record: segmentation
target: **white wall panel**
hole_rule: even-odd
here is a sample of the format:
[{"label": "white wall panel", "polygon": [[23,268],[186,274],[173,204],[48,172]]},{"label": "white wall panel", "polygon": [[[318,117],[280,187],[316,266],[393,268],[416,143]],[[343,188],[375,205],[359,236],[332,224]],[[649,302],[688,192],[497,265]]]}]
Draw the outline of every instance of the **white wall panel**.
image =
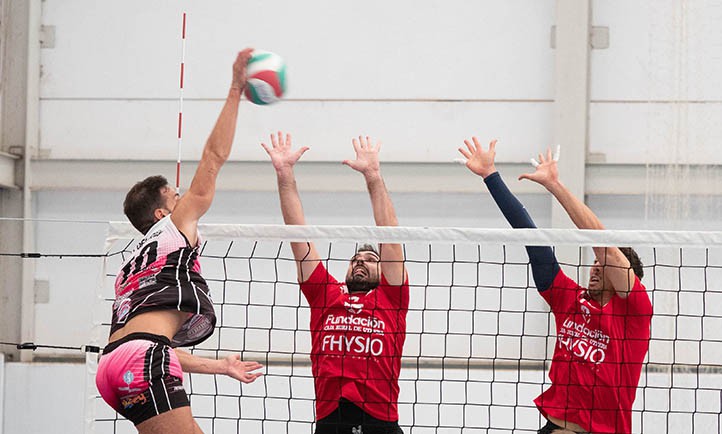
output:
[{"label": "white wall panel", "polygon": [[550,99],[553,52],[549,46],[549,31],[553,18],[553,0],[528,0],[494,1],[435,0],[425,2],[372,0],[361,2],[322,0],[291,2],[253,0],[240,2],[228,0],[211,2],[153,1],[98,2],[91,0],[49,0],[44,2],[43,23],[56,26],[56,47],[43,50],[42,98],[176,98],[178,93],[181,11],[185,9],[188,15],[187,48],[187,97],[224,97],[234,52],[247,45],[277,52],[285,58],[289,67],[290,99]]},{"label": "white wall panel", "polygon": [[85,395],[86,371],[85,364],[23,363],[6,363],[6,381],[5,390],[0,390],[7,398],[5,402],[6,416],[4,426],[0,426],[0,432],[7,434],[31,433],[36,434],[83,433],[83,424]]},{"label": "white wall panel", "polygon": [[608,26],[610,34],[610,48],[602,50],[593,50],[591,60],[591,99],[596,100],[630,100],[635,101],[688,99],[693,100],[722,100],[722,88],[719,84],[719,78],[722,74],[722,33],[718,27],[722,19],[722,4],[717,0],[595,0],[593,4],[593,25],[598,26]]},{"label": "white wall panel", "polygon": [[[359,134],[367,134],[382,140],[382,160],[405,162],[448,162],[459,156],[456,148],[463,144],[463,139],[476,135],[486,140],[492,137],[498,138],[504,148],[499,153],[499,161],[526,161],[551,139],[551,103],[503,102],[353,102],[335,101],[327,102],[283,102],[273,107],[258,107],[244,102],[240,110],[235,146],[231,159],[267,161],[267,157],[260,145],[261,140],[266,141],[270,132],[282,129],[291,132],[299,145],[308,145],[313,149],[304,156],[305,161],[338,161],[353,157],[350,139]],[[174,101],[101,101],[51,100],[41,103],[41,147],[50,150],[50,158],[65,159],[111,159],[134,160],[174,159],[177,153],[176,142],[177,106]],[[222,105],[220,101],[192,101],[187,103],[184,112],[183,159],[199,159],[204,143],[214,124]]]},{"label": "white wall panel", "polygon": [[590,109],[589,151],[605,154],[606,161],[612,163],[687,164],[722,164],[722,125],[719,121],[722,117],[722,102],[701,104],[637,103],[592,103]]}]

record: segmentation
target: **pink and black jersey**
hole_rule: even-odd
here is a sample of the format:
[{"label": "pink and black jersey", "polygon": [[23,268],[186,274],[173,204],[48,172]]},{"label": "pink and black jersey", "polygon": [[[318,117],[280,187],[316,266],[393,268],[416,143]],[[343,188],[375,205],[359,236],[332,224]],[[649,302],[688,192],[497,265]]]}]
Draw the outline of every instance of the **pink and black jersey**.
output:
[{"label": "pink and black jersey", "polygon": [[377,288],[366,293],[349,293],[345,284],[337,281],[329,274],[321,262],[308,279],[299,285],[311,308],[310,326],[312,341],[311,357],[316,396],[316,417],[318,421],[327,416],[337,408],[342,397],[350,401],[375,418],[393,422],[398,420],[399,377],[402,353],[406,334],[406,318],[409,302],[409,290],[408,281],[398,286],[390,286],[383,275]]},{"label": "pink and black jersey", "polygon": [[637,278],[626,299],[616,295],[603,307],[586,296],[587,291],[559,270],[549,290],[539,292],[549,304],[555,316],[557,339],[549,376],[553,385],[536,399],[535,403],[542,414],[576,423],[588,431],[598,433],[631,433],[632,409],[644,359],[649,347],[650,327],[653,308],[645,288]]},{"label": "pink and black jersey", "polygon": [[199,235],[197,245],[192,247],[184,236],[175,226],[168,215],[154,225],[137,245],[124,263],[116,279],[115,286],[115,298],[110,335],[120,329],[132,318],[141,313],[157,310],[176,310],[190,313],[189,317],[172,341],[173,347],[195,345],[203,341],[211,335],[216,322],[215,313],[207,284],[200,274],[201,270],[198,258],[198,247],[201,243]]}]

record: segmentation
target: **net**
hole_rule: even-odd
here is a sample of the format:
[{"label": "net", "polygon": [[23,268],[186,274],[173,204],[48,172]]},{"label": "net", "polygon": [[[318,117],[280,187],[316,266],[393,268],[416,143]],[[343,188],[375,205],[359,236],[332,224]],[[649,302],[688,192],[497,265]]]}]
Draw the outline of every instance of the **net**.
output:
[{"label": "net", "polygon": [[[185,381],[194,415],[204,432],[312,433],[314,428],[314,389],[309,356],[311,351],[310,309],[298,287],[290,241],[313,241],[330,273],[341,280],[359,242],[393,242],[403,244],[411,289],[400,379],[399,422],[405,433],[535,433],[543,423],[533,400],[551,385],[547,373],[556,343],[555,321],[547,305],[536,291],[524,245],[576,246],[576,256],[559,258],[564,273],[585,285],[591,264],[582,262],[591,246],[634,246],[645,264],[645,284],[654,307],[648,355],[643,366],[633,410],[632,432],[719,432],[722,428],[722,368],[722,287],[722,232],[596,231],[541,229],[500,230],[494,229],[354,227],[344,226],[205,225],[200,228],[205,239],[201,261],[214,301],[219,323],[212,337],[192,350],[193,354],[215,358],[237,351],[243,359],[263,362],[265,375],[247,386],[223,376],[188,374]],[[114,276],[138,235],[128,224],[112,223],[107,241],[106,280],[98,295],[98,343],[104,344],[109,328]],[[135,433],[131,424],[118,416],[93,391],[86,413],[89,433]]]}]

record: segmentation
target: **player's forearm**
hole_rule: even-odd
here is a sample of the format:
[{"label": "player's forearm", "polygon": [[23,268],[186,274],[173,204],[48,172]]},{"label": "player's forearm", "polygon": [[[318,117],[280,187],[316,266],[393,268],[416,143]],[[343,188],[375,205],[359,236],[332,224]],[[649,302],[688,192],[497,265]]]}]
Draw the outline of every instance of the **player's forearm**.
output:
[{"label": "player's forearm", "polygon": [[[499,173],[495,171],[486,173],[484,181],[499,209],[513,228],[536,228],[535,224],[523,205],[508,188]],[[552,248],[548,246],[526,246],[536,286],[539,291],[544,291],[550,287],[560,268]]]},{"label": "player's forearm", "polygon": [[277,171],[277,178],[280,204],[284,223],[288,225],[305,225],[305,217],[302,205],[298,191],[293,169],[290,168]]},{"label": "player's forearm", "polygon": [[210,158],[220,166],[229,158],[235,133],[238,113],[238,109],[241,97],[241,90],[237,87],[231,87],[225,103],[213,129],[206,143],[204,150],[204,158]]},{"label": "player's forearm", "polygon": [[226,374],[226,364],[225,360],[209,359],[195,356],[185,351],[178,349],[174,349],[177,355],[182,368],[184,372],[189,373],[214,374]]},{"label": "player's forearm", "polygon": [[375,222],[377,226],[397,226],[398,222],[394,207],[389,194],[382,177],[378,172],[365,174],[366,183],[370,198]]},{"label": "player's forearm", "polygon": [[580,229],[604,229],[603,225],[599,219],[587,205],[574,195],[560,182],[556,182],[552,184],[545,186],[550,193],[556,198],[565,210],[576,227]]}]

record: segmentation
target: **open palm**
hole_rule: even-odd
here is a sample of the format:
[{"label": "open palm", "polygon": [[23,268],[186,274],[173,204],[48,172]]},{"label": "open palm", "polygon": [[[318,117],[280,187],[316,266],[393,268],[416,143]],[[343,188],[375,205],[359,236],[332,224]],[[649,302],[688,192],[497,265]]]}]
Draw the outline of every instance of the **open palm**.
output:
[{"label": "open palm", "polygon": [[359,136],[357,140],[355,137],[352,141],[356,156],[356,160],[344,160],[342,163],[361,173],[366,174],[380,171],[379,154],[381,143],[377,141],[376,145],[373,145],[371,139],[368,137]]},{"label": "open palm", "polygon": [[263,147],[270,157],[273,165],[276,170],[287,168],[292,168],[301,157],[309,148],[307,147],[302,147],[294,151],[292,148],[291,134],[284,135],[280,130],[277,134],[272,134],[270,135],[272,147],[267,146],[265,143],[261,143],[262,148]]},{"label": "open palm", "polygon": [[532,163],[537,167],[534,173],[527,173],[519,176],[518,180],[527,179],[536,182],[544,186],[550,185],[558,180],[558,176],[557,163],[556,159],[552,157],[552,153],[551,148],[548,148],[546,154],[547,155],[539,154],[538,161],[532,159]]}]

